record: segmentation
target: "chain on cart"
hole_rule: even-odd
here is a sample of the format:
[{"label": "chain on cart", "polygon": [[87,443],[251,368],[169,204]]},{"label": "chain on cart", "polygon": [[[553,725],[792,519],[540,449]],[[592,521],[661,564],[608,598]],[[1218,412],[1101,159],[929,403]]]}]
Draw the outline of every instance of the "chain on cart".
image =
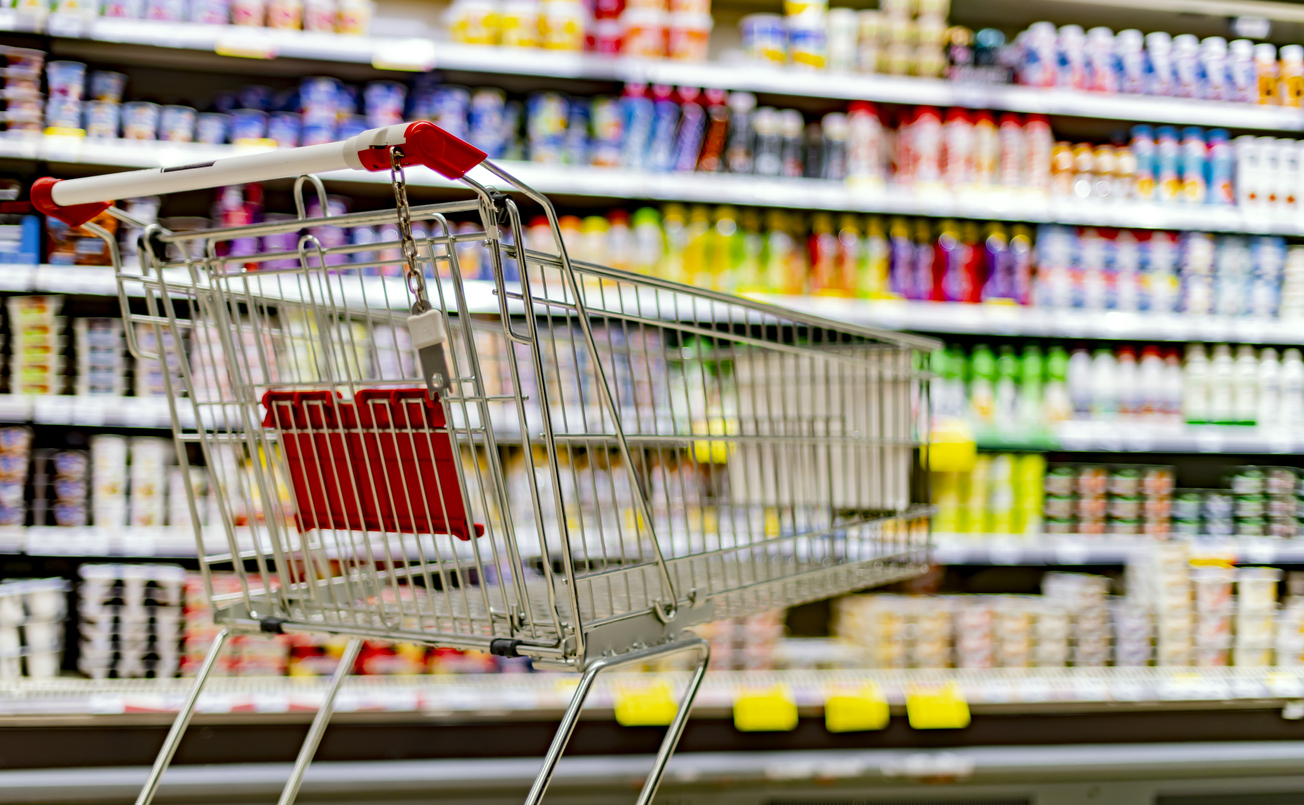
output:
[{"label": "chain on cart", "polygon": [[[32,199],[46,213],[99,232],[113,254],[131,352],[139,359],[161,361],[181,461],[198,454],[217,493],[217,519],[197,534],[205,583],[223,630],[206,660],[139,801],[149,802],[189,720],[205,678],[229,631],[320,632],[352,637],[281,801],[292,802],[362,638],[414,641],[530,658],[537,667],[582,670],[581,682],[527,802],[540,801],[596,674],[605,668],[692,650],[699,660],[639,801],[650,802],[706,667],[706,647],[685,626],[782,607],[911,577],[927,562],[928,531],[916,456],[928,406],[919,353],[935,342],[831,322],[744,299],[570,260],[550,202],[430,123],[369,131],[348,141],[159,170],[36,184]],[[292,220],[188,232],[145,227],[139,267],[122,266],[113,237],[86,222],[116,198],[294,177],[299,215]],[[315,173],[349,168],[390,172],[396,208],[309,219],[304,214],[303,191],[325,192]],[[473,193],[465,200],[410,206],[404,168],[429,166]],[[320,227],[396,226],[397,242],[333,246],[313,233]],[[524,232],[517,199],[544,209],[548,238]],[[214,595],[214,569],[235,569],[240,591]],[[291,249],[250,254],[236,243],[283,240],[297,237]],[[490,281],[466,279],[473,252],[488,260]],[[477,166],[511,196],[465,176]],[[193,521],[204,502],[190,490]],[[148,354],[137,329],[152,333]]]}]

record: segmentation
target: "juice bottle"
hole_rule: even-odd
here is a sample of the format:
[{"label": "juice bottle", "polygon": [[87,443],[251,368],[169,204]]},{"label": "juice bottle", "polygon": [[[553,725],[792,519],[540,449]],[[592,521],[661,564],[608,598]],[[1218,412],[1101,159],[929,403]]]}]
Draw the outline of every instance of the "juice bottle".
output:
[{"label": "juice bottle", "polygon": [[663,206],[663,229],[665,237],[665,245],[662,264],[659,272],[661,277],[674,281],[683,281],[685,276],[683,266],[684,253],[687,243],[687,225],[684,208],[680,204],[673,203]]},{"label": "juice bottle", "polygon": [[971,377],[969,390],[970,414],[975,427],[991,427],[995,421],[997,368],[996,359],[991,350],[986,344],[979,344],[974,347],[970,362]]},{"label": "juice bottle", "polygon": [[812,215],[811,230],[807,239],[807,250],[810,269],[808,278],[810,291],[816,294],[826,295],[839,293],[837,271],[837,238],[833,231],[833,218],[828,212],[819,212]]},{"label": "juice bottle", "polygon": [[907,220],[902,218],[891,218],[888,230],[889,289],[897,297],[909,299],[916,298],[913,279],[914,271],[914,244],[910,237],[910,230]]},{"label": "juice bottle", "polygon": [[711,281],[710,287],[714,290],[734,291],[739,281],[739,270],[744,258],[744,241],[738,226],[736,208],[726,205],[716,208],[708,245],[708,269]]},{"label": "juice bottle", "polygon": [[711,224],[709,210],[703,205],[695,205],[691,208],[685,235],[685,245],[683,253],[682,274],[685,282],[700,288],[710,288],[712,279],[709,273],[708,258]]},{"label": "juice bottle", "polygon": [[929,221],[922,219],[916,221],[914,244],[915,267],[914,272],[914,296],[907,297],[920,300],[944,301],[944,295],[940,278],[941,265],[935,258],[935,251],[932,244],[932,227]]},{"label": "juice bottle", "polygon": [[754,208],[745,208],[742,213],[739,220],[740,227],[739,238],[741,242],[740,261],[737,266],[736,278],[738,291],[742,293],[754,293],[763,292],[762,271],[762,259],[765,239],[761,229],[761,213]]},{"label": "juice bottle", "polygon": [[1019,361],[1010,345],[1001,346],[996,363],[996,380],[994,394],[994,416],[998,429],[1007,432],[1015,430],[1019,425],[1019,390],[1018,381],[1020,373]]},{"label": "juice bottle", "polygon": [[858,280],[856,284],[858,295],[871,298],[883,298],[891,296],[888,280],[889,274],[889,250],[883,219],[877,216],[869,216],[867,224],[866,233],[862,246]]},{"label": "juice bottle", "polygon": [[1073,414],[1073,407],[1069,395],[1068,381],[1069,359],[1067,351],[1061,346],[1053,346],[1047,353],[1045,365],[1045,384],[1043,392],[1043,407],[1038,420],[1049,426],[1071,419]]},{"label": "juice bottle", "polygon": [[767,211],[765,242],[763,257],[762,285],[764,293],[779,294],[786,293],[786,279],[796,246],[788,227],[787,217],[782,210],[771,210]]},{"label": "juice bottle", "polygon": [[1045,368],[1041,348],[1034,344],[1026,346],[1019,360],[1018,397],[1016,420],[1025,427],[1040,427],[1043,423],[1043,415],[1045,406],[1044,395],[1044,384]]},{"label": "juice bottle", "polygon": [[637,209],[632,219],[632,240],[631,269],[644,274],[654,274],[661,270],[666,250],[666,236],[661,224],[661,217],[656,209],[648,207]]},{"label": "juice bottle", "polygon": [[633,265],[633,234],[630,228],[629,214],[624,209],[615,209],[608,214],[607,247],[607,263],[610,267],[622,270],[631,270]]},{"label": "juice bottle", "polygon": [[837,250],[835,272],[837,287],[840,295],[847,296],[860,295],[859,283],[862,255],[865,245],[858,224],[857,216],[850,214],[842,214],[839,219],[837,235]]}]

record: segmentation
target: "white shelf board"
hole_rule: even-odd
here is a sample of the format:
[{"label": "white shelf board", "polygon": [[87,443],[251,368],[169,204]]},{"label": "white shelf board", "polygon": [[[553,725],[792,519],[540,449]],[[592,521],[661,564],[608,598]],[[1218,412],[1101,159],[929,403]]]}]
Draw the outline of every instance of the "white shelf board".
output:
[{"label": "white shelf board", "polygon": [[1046,433],[1037,434],[988,432],[976,435],[979,448],[993,450],[1058,450],[1074,452],[1145,453],[1187,453],[1273,455],[1294,454],[1304,451],[1304,429],[1223,425],[1189,425],[1181,423],[1149,422],[1142,420],[1117,419],[1105,421],[1068,421]]},{"label": "white shelf board", "polygon": [[[1276,217],[1231,206],[1086,202],[1055,199],[1028,193],[985,191],[952,192],[944,189],[929,191],[891,187],[880,189],[858,187],[836,181],[696,173],[655,173],[591,167],[502,161],[500,165],[532,188],[549,195],[576,195],[599,198],[679,201],[873,213],[1004,220],[1021,222],[1288,235],[1304,234],[1304,220]],[[35,135],[0,139],[0,158],[136,169],[174,166],[209,161],[248,151],[234,146]],[[339,170],[322,176],[327,181],[389,183],[389,174]],[[413,170],[407,178],[410,186],[466,189],[427,170]],[[472,177],[491,185],[503,184],[481,168]]]},{"label": "white shelf board", "polygon": [[973,108],[1188,125],[1217,126],[1233,125],[1240,129],[1286,131],[1304,130],[1304,113],[1297,109],[1143,96],[1112,95],[1007,85],[964,84],[937,79],[813,71],[743,62],[686,63],[669,60],[649,60],[515,48],[464,45],[451,42],[260,29],[53,14],[46,19],[8,8],[0,11],[0,30],[43,31],[64,38],[182,50],[392,66],[415,70],[431,69],[590,80],[679,84],[785,95]]},{"label": "white shelf board", "polygon": [[[971,706],[1094,704],[1104,705],[1165,703],[1279,701],[1304,697],[1304,668],[1163,668],[990,669],[712,672],[706,676],[694,707],[695,717],[727,716],[739,694],[784,684],[798,707],[815,715],[839,685],[876,682],[887,702],[896,709],[904,706],[907,693],[913,686],[955,683]],[[571,674],[492,674],[401,677],[347,677],[336,704],[336,713],[420,713],[434,717],[481,717],[510,718],[541,712],[555,714],[565,708],[573,689]],[[187,692],[190,680],[52,680],[7,680],[0,683],[0,716],[120,716],[135,714],[143,717],[177,711]],[[260,715],[314,711],[322,700],[327,681],[280,677],[216,677],[207,684],[197,706],[200,714],[256,713]],[[600,676],[585,708],[592,715],[609,718],[618,692],[649,678],[645,675],[612,673]],[[686,681],[686,673],[660,674],[678,691]]]},{"label": "white shelf board", "polygon": [[[1076,566],[1087,565],[1120,565],[1157,544],[1155,539],[1142,536],[1106,536],[1071,534],[1060,535],[1044,534],[963,534],[938,532],[933,534],[932,562],[941,565]],[[1228,538],[1198,537],[1184,540],[1193,555],[1216,557],[1243,564],[1304,564],[1304,539],[1288,540],[1264,538]]]}]

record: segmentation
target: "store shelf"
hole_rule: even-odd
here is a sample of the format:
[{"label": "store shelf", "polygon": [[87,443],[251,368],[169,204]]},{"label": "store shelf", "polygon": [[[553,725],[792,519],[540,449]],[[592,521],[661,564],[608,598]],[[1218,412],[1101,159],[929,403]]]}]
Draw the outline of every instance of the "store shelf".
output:
[{"label": "store shelf", "polygon": [[[694,717],[729,717],[737,695],[784,685],[798,708],[808,714],[820,714],[828,696],[844,684],[875,682],[890,706],[904,710],[907,692],[919,686],[955,683],[972,708],[1061,707],[1067,704],[1153,704],[1213,701],[1228,703],[1284,701],[1304,697],[1304,669],[1294,668],[1112,668],[888,670],[713,672],[707,676],[694,707]],[[401,677],[350,677],[334,708],[338,714],[417,713],[438,717],[508,719],[525,714],[557,714],[565,707],[574,688],[575,676],[551,674],[505,674]],[[103,718],[176,712],[188,688],[189,680],[106,680],[57,679],[0,681],[0,721],[75,714]],[[311,714],[321,703],[326,680],[313,683],[300,678],[251,677],[212,679],[200,697],[199,714]],[[585,709],[587,716],[609,718],[616,698],[649,676],[611,673],[600,677]],[[681,688],[687,676],[678,673],[661,676]]]},{"label": "store shelf", "polygon": [[981,450],[1037,451],[1056,450],[1074,452],[1136,453],[1181,453],[1271,455],[1292,454],[1304,451],[1304,430],[1281,427],[1261,428],[1249,426],[1189,425],[1178,423],[1154,423],[1141,420],[1118,419],[1105,421],[1068,421],[1045,433],[1001,432],[979,433],[976,439]]},{"label": "store shelf", "polygon": [[[1190,230],[1292,235],[1304,233],[1304,220],[1246,212],[1234,207],[1081,202],[1047,198],[1032,194],[973,190],[964,192],[860,188],[842,182],[699,173],[658,173],[524,162],[500,162],[501,166],[525,183],[546,195],[622,199],[659,200],[891,214],[1172,230]],[[166,167],[213,160],[248,151],[245,147],[148,141],[104,140],[40,135],[0,139],[0,158],[124,168]],[[389,184],[389,174],[341,170],[321,176],[328,181]],[[415,171],[407,177],[410,186],[464,188],[429,171]],[[482,169],[475,178],[492,185],[502,183]]]},{"label": "store shelf", "polygon": [[1167,314],[1115,311],[1047,309],[1004,304],[968,304],[854,299],[812,296],[757,295],[756,298],[840,321],[885,329],[943,333],[1164,342],[1220,342],[1262,344],[1304,344],[1304,322],[1261,318]]},{"label": "store shelf", "polygon": [[940,106],[955,106],[1117,120],[1212,126],[1232,125],[1239,130],[1304,131],[1304,112],[1292,109],[1170,98],[1102,94],[1006,85],[965,84],[936,79],[810,71],[740,62],[685,63],[668,60],[646,60],[530,49],[471,46],[422,38],[370,37],[236,27],[88,17],[55,13],[44,19],[7,8],[0,12],[0,30],[41,31],[63,38],[268,59],[289,58],[370,65],[384,69],[442,70],[569,79],[703,86],[780,95]]},{"label": "store shelf", "polygon": [[[1138,536],[1128,537],[1073,534],[1022,534],[1018,535],[946,533],[933,533],[932,561],[939,565],[1072,566],[1121,565],[1156,546],[1156,539]],[[1279,564],[1304,564],[1304,540],[1285,540],[1266,538],[1230,538],[1201,537],[1185,541],[1193,556],[1214,558],[1233,563],[1258,565]]]}]

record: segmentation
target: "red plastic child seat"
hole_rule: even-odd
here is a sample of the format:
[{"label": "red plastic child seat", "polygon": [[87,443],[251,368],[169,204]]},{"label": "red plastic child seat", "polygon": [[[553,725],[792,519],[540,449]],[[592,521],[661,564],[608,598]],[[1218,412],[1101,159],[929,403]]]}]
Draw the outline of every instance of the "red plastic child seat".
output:
[{"label": "red plastic child seat", "polygon": [[447,431],[443,409],[437,400],[429,400],[425,389],[361,389],[351,403],[328,391],[267,391],[262,400],[266,413],[262,426],[277,429],[297,501],[296,520],[299,530],[338,529],[423,534],[448,533],[464,540],[484,534],[484,525],[469,523],[457,472],[458,455]]}]

